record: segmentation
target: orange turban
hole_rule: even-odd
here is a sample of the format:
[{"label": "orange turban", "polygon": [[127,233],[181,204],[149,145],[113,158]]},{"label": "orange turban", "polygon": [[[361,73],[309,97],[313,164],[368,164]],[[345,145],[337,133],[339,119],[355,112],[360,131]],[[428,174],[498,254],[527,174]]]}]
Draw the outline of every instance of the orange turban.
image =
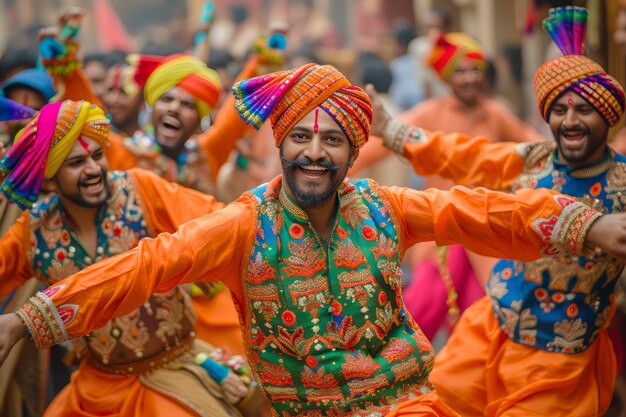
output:
[{"label": "orange turban", "polygon": [[590,58],[583,56],[587,17],[587,10],[577,7],[565,7],[550,10],[550,16],[543,21],[544,28],[550,35],[558,47],[565,56],[555,59],[543,64],[536,72],[533,85],[536,96],[538,106],[544,120],[548,121],[552,105],[567,91],[571,91],[581,96],[597,111],[610,126],[617,124],[623,115],[624,109],[624,91],[618,82],[606,73],[602,67]]},{"label": "orange turban", "polygon": [[463,33],[449,33],[441,36],[433,47],[428,57],[428,64],[437,72],[441,79],[447,82],[463,59],[468,59],[474,61],[482,71],[486,70],[487,64],[484,56],[478,42],[469,36]]},{"label": "orange turban", "polygon": [[166,92],[175,86],[179,86],[195,98],[199,113],[201,118],[207,116],[217,104],[222,88],[219,75],[196,57],[178,54],[166,58],[150,75],[145,83],[144,92],[146,100],[151,106]]},{"label": "orange turban", "polygon": [[303,117],[318,106],[324,109],[336,122],[353,145],[360,148],[368,141],[370,125],[372,118],[372,105],[368,96],[361,88],[351,85],[342,73],[330,65],[308,64],[293,70],[276,72],[236,83],[232,89],[236,99],[236,106],[242,118],[259,129],[268,116],[272,124],[276,146],[280,146],[285,136]]}]

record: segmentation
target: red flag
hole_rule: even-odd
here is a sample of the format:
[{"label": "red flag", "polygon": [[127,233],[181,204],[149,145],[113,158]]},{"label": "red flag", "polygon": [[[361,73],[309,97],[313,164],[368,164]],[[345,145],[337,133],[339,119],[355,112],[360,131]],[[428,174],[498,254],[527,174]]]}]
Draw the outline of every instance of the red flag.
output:
[{"label": "red flag", "polygon": [[93,8],[98,37],[99,49],[104,52],[109,52],[113,50],[121,50],[125,52],[130,52],[135,50],[135,42],[133,38],[127,31],[115,11],[111,6],[108,0],[94,0],[93,4]]}]

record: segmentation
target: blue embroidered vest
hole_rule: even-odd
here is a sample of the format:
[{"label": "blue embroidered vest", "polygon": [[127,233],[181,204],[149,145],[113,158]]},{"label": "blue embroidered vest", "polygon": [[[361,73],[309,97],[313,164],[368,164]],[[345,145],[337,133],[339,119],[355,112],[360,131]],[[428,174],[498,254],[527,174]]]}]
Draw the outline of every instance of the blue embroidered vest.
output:
[{"label": "blue embroidered vest", "polygon": [[[502,331],[517,342],[543,350],[565,353],[578,353],[588,348],[596,338],[600,329],[606,325],[611,309],[611,300],[616,280],[623,268],[605,256],[594,259],[581,256],[562,256],[558,257],[545,257],[533,262],[522,262],[502,260],[497,263],[488,282],[488,291]],[[593,208],[605,213],[622,212],[626,203],[626,157],[610,151],[607,158],[589,167],[574,169],[564,166],[557,161],[553,143],[532,144],[526,160],[526,167],[512,188],[548,188],[576,197]]]},{"label": "blue embroidered vest", "polygon": [[374,412],[385,414],[398,403],[431,390],[427,377],[433,364],[432,346],[405,311],[401,297],[400,244],[393,213],[376,185],[367,181],[344,182],[338,191],[339,203],[337,217],[328,242],[322,240],[308,222],[307,215],[286,195],[279,178],[252,191],[258,202],[257,233],[245,270],[244,289],[248,319],[249,351],[257,378],[278,415],[369,415]]}]

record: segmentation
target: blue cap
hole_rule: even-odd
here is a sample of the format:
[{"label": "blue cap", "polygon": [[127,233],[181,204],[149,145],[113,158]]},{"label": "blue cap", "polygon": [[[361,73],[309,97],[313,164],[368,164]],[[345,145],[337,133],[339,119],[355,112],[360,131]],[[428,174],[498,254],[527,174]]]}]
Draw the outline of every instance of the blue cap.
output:
[{"label": "blue cap", "polygon": [[47,103],[56,93],[54,87],[52,78],[44,71],[34,68],[21,71],[8,79],[0,85],[0,89],[3,95],[5,90],[14,86],[24,86],[32,89],[40,93],[44,98]]}]

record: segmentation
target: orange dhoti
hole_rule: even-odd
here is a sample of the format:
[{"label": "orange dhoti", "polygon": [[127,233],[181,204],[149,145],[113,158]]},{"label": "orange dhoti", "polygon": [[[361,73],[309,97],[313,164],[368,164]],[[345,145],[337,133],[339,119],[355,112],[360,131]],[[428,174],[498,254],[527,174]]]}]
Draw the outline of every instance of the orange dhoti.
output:
[{"label": "orange dhoti", "polygon": [[199,338],[211,344],[216,347],[221,348],[229,355],[246,355],[238,313],[228,289],[225,288],[210,297],[204,296],[194,296],[191,298],[194,309],[197,315],[197,321],[195,326],[195,330]]},{"label": "orange dhoti", "polygon": [[189,417],[208,416],[225,417],[240,416],[239,412],[224,399],[222,388],[193,362],[193,355],[203,345],[195,345],[189,353],[183,355],[164,366],[142,374],[124,375],[104,372],[96,368],[88,358],[82,360],[78,370],[72,374],[71,381],[54,399],[44,414],[44,417],[93,417],[100,416],[123,417],[142,417],[146,416],[159,417]]},{"label": "orange dhoti", "polygon": [[481,416],[563,416],[568,415],[591,416],[602,416],[609,406],[612,398],[616,374],[616,364],[615,355],[606,329],[601,330],[596,341],[586,351],[576,354],[555,353],[526,346],[512,341],[500,330],[498,322],[492,311],[490,298],[484,297],[473,305],[464,313],[443,350],[437,356],[430,378],[442,400],[464,417]]},{"label": "orange dhoti", "polygon": [[388,413],[385,417],[456,417],[460,416],[449,407],[440,399],[436,393],[432,392],[412,400],[406,401],[398,405],[392,412]]}]

